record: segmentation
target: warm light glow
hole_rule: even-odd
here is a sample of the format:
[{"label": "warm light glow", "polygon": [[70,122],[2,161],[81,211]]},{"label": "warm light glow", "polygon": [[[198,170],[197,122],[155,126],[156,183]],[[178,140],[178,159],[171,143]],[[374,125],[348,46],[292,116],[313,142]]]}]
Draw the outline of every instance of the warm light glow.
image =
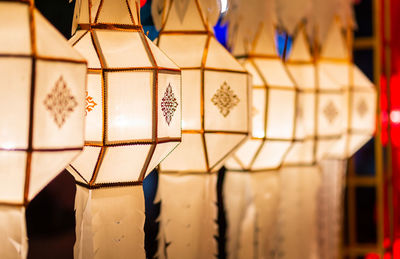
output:
[{"label": "warm light glow", "polygon": [[399,124],[400,122],[400,110],[394,110],[392,111],[391,111],[390,115],[390,119],[392,123],[397,124]]}]

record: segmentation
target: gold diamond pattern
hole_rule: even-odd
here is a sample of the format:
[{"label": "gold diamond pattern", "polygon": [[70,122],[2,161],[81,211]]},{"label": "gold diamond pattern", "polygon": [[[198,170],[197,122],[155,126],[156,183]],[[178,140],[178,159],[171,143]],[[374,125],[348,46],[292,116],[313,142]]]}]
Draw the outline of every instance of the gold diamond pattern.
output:
[{"label": "gold diamond pattern", "polygon": [[361,99],[358,103],[357,107],[357,111],[359,115],[361,118],[365,116],[367,114],[368,110],[368,106],[365,100],[366,99]]},{"label": "gold diamond pattern", "polygon": [[218,108],[220,112],[224,117],[228,116],[232,108],[238,104],[240,100],[237,96],[226,82],[224,82],[214,95],[211,100]]},{"label": "gold diamond pattern", "polygon": [[329,102],[325,107],[323,111],[324,114],[329,123],[332,124],[338,115],[339,114],[337,109],[333,101],[329,101]]},{"label": "gold diamond pattern", "polygon": [[59,128],[61,128],[65,122],[65,121],[69,114],[73,112],[74,109],[78,104],[74,96],[71,95],[71,91],[67,86],[63,78],[60,77],[51,91],[44,100],[44,104],[53,117],[54,121]]}]

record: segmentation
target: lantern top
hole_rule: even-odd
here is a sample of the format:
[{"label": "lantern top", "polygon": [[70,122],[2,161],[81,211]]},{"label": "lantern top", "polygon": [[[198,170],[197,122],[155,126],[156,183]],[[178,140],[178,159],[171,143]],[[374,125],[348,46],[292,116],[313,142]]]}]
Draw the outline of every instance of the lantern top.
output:
[{"label": "lantern top", "polygon": [[189,31],[193,33],[208,33],[213,34],[213,27],[219,19],[220,10],[219,1],[213,0],[170,0],[168,4],[164,6],[163,12],[158,12],[161,16],[161,25],[162,23],[161,31],[164,33],[173,33],[179,31]]},{"label": "lantern top", "polygon": [[128,29],[141,28],[140,15],[140,4],[138,0],[77,0],[75,7],[74,25],[78,25],[82,28],[106,28],[119,27],[122,29]]}]

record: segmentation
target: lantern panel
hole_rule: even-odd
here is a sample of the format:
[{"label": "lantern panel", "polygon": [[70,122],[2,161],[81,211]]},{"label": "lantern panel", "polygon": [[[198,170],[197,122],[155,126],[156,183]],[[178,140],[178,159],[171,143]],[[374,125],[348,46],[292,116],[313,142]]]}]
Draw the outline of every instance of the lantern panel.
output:
[{"label": "lantern panel", "polygon": [[26,149],[28,144],[29,113],[30,91],[31,70],[32,66],[32,59],[28,58],[10,58],[0,57],[0,69],[6,76],[0,77],[0,130],[0,149],[11,149],[15,148]]},{"label": "lantern panel", "polygon": [[291,90],[284,90],[268,89],[268,100],[267,127],[267,133],[266,131],[267,138],[278,139],[286,139],[291,140],[293,137],[293,131],[295,120],[295,109],[290,109],[290,107],[294,107],[295,103],[296,93]]},{"label": "lantern panel", "polygon": [[247,74],[227,72],[204,71],[204,84],[207,86],[204,90],[204,124],[205,130],[227,131],[244,132],[248,131],[247,114],[247,89],[242,86],[247,84]]},{"label": "lantern panel", "polygon": [[[316,126],[316,118],[315,120],[317,108],[316,107],[316,95],[311,92],[302,92],[300,93],[299,94],[299,104],[298,112],[297,116],[301,119],[302,125],[304,128],[304,135],[307,136],[314,133],[314,130]],[[295,137],[305,137],[300,135],[298,136]]]},{"label": "lantern panel", "polygon": [[27,153],[22,151],[0,151],[0,180],[0,196],[2,197],[2,201],[12,203],[22,203],[24,194],[25,173],[26,165]]},{"label": "lantern panel", "polygon": [[375,91],[371,88],[367,90],[359,91],[353,88],[352,90],[353,94],[353,99],[351,105],[351,109],[352,119],[350,127],[356,131],[358,130],[365,133],[369,135],[373,134],[375,127],[375,121],[376,99],[376,95]]},{"label": "lantern panel", "polygon": [[83,88],[81,88],[86,79],[86,65],[61,62],[45,61],[38,60],[36,63],[35,92],[34,111],[33,136],[33,144],[34,148],[60,149],[71,148],[78,148],[83,146],[84,119],[82,120],[85,108],[85,93]]},{"label": "lantern panel", "polygon": [[101,163],[96,179],[96,184],[103,183],[130,182],[138,181],[140,177],[139,177],[147,157],[151,148],[151,145],[133,145],[129,146],[122,146],[105,148],[105,149]]},{"label": "lantern panel", "polygon": [[343,106],[342,99],[340,93],[325,93],[321,92],[318,96],[318,101],[317,99],[318,105],[318,114],[319,118],[317,118],[318,123],[317,126],[317,134],[320,136],[328,136],[337,134],[342,125],[343,114]]},{"label": "lantern panel", "polygon": [[[244,62],[244,66],[251,76],[252,78],[253,91],[254,89],[254,87],[262,87],[265,85],[261,76],[258,72],[253,62],[252,63],[249,59],[245,59]],[[254,99],[254,95],[253,93],[253,97]]]},{"label": "lantern panel", "polygon": [[[258,150],[260,150],[261,146],[264,142],[262,140],[254,139],[249,139],[239,148],[238,149],[232,157],[234,158],[228,159],[229,160],[236,158],[236,160],[239,160],[243,167],[248,168],[251,166],[253,161],[257,154]],[[232,168],[227,165],[227,168],[234,169]]]},{"label": "lantern panel", "polygon": [[85,146],[82,153],[74,160],[73,165],[69,165],[68,171],[75,177],[76,181],[81,182],[86,181],[84,182],[89,182],[92,178],[97,162],[98,162],[101,149],[102,148],[98,147]]},{"label": "lantern panel", "polygon": [[81,151],[61,151],[55,152],[33,152],[32,157],[31,168],[29,186],[28,191],[29,189],[28,199],[30,200],[34,198],[41,190],[45,186],[60,172],[64,169],[66,164],[67,164],[77,156]]},{"label": "lantern panel", "polygon": [[346,64],[341,62],[323,61],[325,62],[319,62],[318,67],[322,70],[327,74],[329,75],[329,79],[333,79],[343,87],[347,85],[348,85],[350,76],[350,64]]},{"label": "lantern panel", "polygon": [[181,104],[177,102],[181,99],[181,91],[180,87],[181,83],[181,76],[178,74],[171,74],[162,72],[158,72],[158,87],[157,91],[158,101],[158,116],[157,131],[158,129],[157,138],[181,138]]},{"label": "lantern panel", "polygon": [[266,92],[266,88],[262,87],[258,88],[253,87],[252,93],[253,93],[252,99],[253,101],[252,103],[253,105],[251,113],[252,115],[252,137],[255,138],[264,138],[266,134],[265,133],[265,116],[267,104],[266,103],[266,96],[267,96]]},{"label": "lantern panel", "polygon": [[28,12],[29,14],[29,5],[21,3],[1,2],[0,5],[0,24],[4,24],[0,28],[0,35],[5,35],[0,38],[0,53],[16,54],[21,55],[27,55],[31,54],[31,47],[29,19]]},{"label": "lantern panel", "polygon": [[[36,51],[38,55],[46,57],[57,58],[62,58],[70,60],[73,59],[81,59],[81,56],[75,51],[71,48],[65,48],[65,39],[63,35],[59,31],[54,29],[52,26],[48,26],[48,22],[42,15],[39,11],[35,9],[34,12],[34,16],[36,26],[35,30],[36,34]],[[50,37],[52,40],[52,44],[48,44],[48,40]]]},{"label": "lantern panel", "polygon": [[[186,133],[182,135],[182,142],[160,165],[161,171],[183,171],[202,172],[207,170],[206,163],[205,158],[206,160],[205,154],[202,134],[194,134]],[[181,157],[185,158],[180,160],[177,164],[177,159],[183,158]]]},{"label": "lantern panel", "polygon": [[[200,68],[205,47],[207,42],[208,36],[206,35],[186,35],[172,34],[168,34],[158,39],[158,45],[163,47],[161,49],[168,53],[168,54],[178,66],[188,68]],[[182,83],[183,87],[186,84]],[[182,55],[183,52],[186,55]],[[187,43],[190,42],[190,44]]]},{"label": "lantern panel", "polygon": [[269,87],[278,87],[289,88],[295,90],[293,81],[291,80],[283,63],[279,58],[262,59],[258,58],[254,58],[253,61],[258,69],[261,76],[265,79],[266,83]]},{"label": "lantern panel", "polygon": [[139,32],[135,32],[127,33],[123,31],[97,30],[93,32],[98,40],[99,48],[101,49],[101,53],[104,57],[105,61],[104,68],[122,68],[145,67],[151,67],[153,66],[150,60],[149,55],[143,43],[144,39],[143,39]]},{"label": "lantern panel", "polygon": [[[315,81],[316,77],[315,72],[316,74],[315,67],[311,64],[303,64],[289,63],[288,62],[287,67],[290,73],[293,77],[297,84],[300,90],[312,90],[316,89],[316,83]],[[312,61],[307,61],[310,62]]]},{"label": "lantern panel", "polygon": [[149,47],[157,65],[158,66],[161,68],[172,68],[179,69],[179,67],[167,56],[148,38],[146,36],[146,40]]},{"label": "lantern panel", "polygon": [[285,155],[292,143],[287,141],[269,141],[264,143],[261,148],[258,152],[257,157],[256,157],[252,166],[253,169],[256,170],[268,168],[278,168],[281,164]]},{"label": "lantern panel", "polygon": [[201,71],[199,70],[182,70],[182,107],[186,107],[182,111],[182,126],[183,130],[191,129],[194,130],[201,130],[202,127],[201,122]]},{"label": "lantern panel", "polygon": [[216,68],[226,70],[230,70],[245,71],[243,67],[237,61],[226,49],[226,48],[221,45],[214,37],[209,37],[208,49],[204,50],[211,54],[207,54],[207,58],[205,64],[206,67],[211,68]]},{"label": "lantern panel", "polygon": [[133,23],[131,19],[130,10],[131,5],[127,9],[128,2],[132,2],[133,1],[119,0],[113,0],[111,1],[102,1],[98,10],[96,22],[101,23],[106,23],[117,24],[115,23],[124,24],[131,24]]},{"label": "lantern panel", "polygon": [[101,67],[100,61],[97,54],[96,50],[92,43],[93,39],[92,35],[89,31],[85,31],[81,30],[82,31],[77,31],[75,35],[69,40],[75,44],[72,44],[75,50],[79,51],[79,53],[85,53],[85,59],[86,59],[88,63],[88,67],[92,69],[100,69]]},{"label": "lantern panel", "polygon": [[292,146],[287,154],[285,158],[285,163],[288,164],[293,164],[304,165],[313,163],[314,157],[314,139],[306,139],[302,141],[296,141]]},{"label": "lantern panel", "polygon": [[207,150],[209,167],[212,168],[228,155],[225,150],[233,150],[240,146],[243,142],[243,141],[247,139],[247,134],[240,135],[238,134],[209,134],[205,133],[205,141]]},{"label": "lantern panel", "polygon": [[164,30],[169,31],[174,31],[178,30],[181,31],[182,29],[190,31],[203,31],[205,25],[200,13],[197,8],[196,4],[190,3],[190,1],[186,1],[186,6],[182,6],[182,4],[178,6],[177,4],[172,5],[168,10],[170,10],[165,14],[167,15],[166,22],[164,25]]},{"label": "lantern panel", "polygon": [[135,139],[152,139],[152,125],[153,107],[152,98],[153,72],[141,72],[135,71],[133,72],[112,72],[106,73],[107,90],[107,140],[111,142],[114,141],[127,141]]},{"label": "lantern panel", "polygon": [[86,104],[86,116],[85,137],[86,141],[91,142],[101,143],[103,139],[103,119],[102,121],[103,113],[103,100],[102,81],[102,77],[101,73],[88,73],[87,76],[87,81]]},{"label": "lantern panel", "polygon": [[170,142],[168,143],[160,143],[156,145],[153,155],[146,172],[145,175],[146,176],[159,164],[172,152],[173,152],[174,148],[178,146],[179,142]]}]

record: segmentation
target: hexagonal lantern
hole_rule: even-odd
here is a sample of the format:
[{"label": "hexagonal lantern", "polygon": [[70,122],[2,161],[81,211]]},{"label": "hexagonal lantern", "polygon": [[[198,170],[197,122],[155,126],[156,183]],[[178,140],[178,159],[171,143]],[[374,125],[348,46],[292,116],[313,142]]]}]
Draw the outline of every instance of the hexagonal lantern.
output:
[{"label": "hexagonal lantern", "polygon": [[253,80],[252,95],[252,131],[250,139],[243,144],[227,161],[225,165],[229,171],[244,171],[248,172],[272,170],[278,169],[281,165],[294,139],[296,130],[296,122],[295,118],[297,97],[296,86],[277,52],[275,44],[275,30],[272,24],[261,26],[252,46],[252,48],[243,60],[245,66],[252,76]]},{"label": "hexagonal lantern", "polygon": [[[145,258],[143,225],[145,220],[142,181],[181,141],[181,72],[177,65],[173,62],[149,40],[144,33],[140,20],[140,5],[138,0],[84,0],[76,4],[75,15],[78,30],[70,42],[88,61],[88,84],[86,114],[86,132],[85,147],[81,155],[67,168],[75,178],[78,185],[75,201],[76,215],[76,241],[74,251],[75,258]],[[113,242],[119,242],[116,247]]]},{"label": "hexagonal lantern", "polygon": [[[165,22],[160,32],[157,45],[182,68],[182,93],[183,97],[182,138],[182,144],[166,159],[161,163],[160,168],[161,172],[200,173],[216,172],[222,165],[223,160],[246,139],[249,130],[248,121],[248,73],[239,63],[217,40],[212,31],[212,24],[207,17],[206,10],[202,6],[206,2],[197,0],[179,1],[173,0],[165,11]],[[186,10],[183,16],[179,12],[182,8]]]},{"label": "hexagonal lantern", "polygon": [[25,206],[54,178],[81,152],[84,142],[84,109],[86,66],[86,61],[75,51],[70,47],[65,39],[39,12],[34,6],[34,0],[0,1],[0,115],[0,241],[2,245],[0,251],[0,258],[12,258],[25,257],[27,253],[27,243],[25,221]]},{"label": "hexagonal lantern", "polygon": [[344,119],[342,120],[341,129],[342,136],[334,145],[330,150],[328,154],[329,158],[346,159],[350,157],[370,139],[375,131],[376,119],[375,113],[377,103],[376,90],[373,84],[351,60],[351,50],[348,46],[345,35],[342,33],[339,21],[335,20],[332,25],[324,44],[322,46],[321,54],[318,60],[319,66],[337,82],[342,86],[341,101],[341,105],[344,111]]},{"label": "hexagonal lantern", "polygon": [[289,58],[286,64],[289,72],[299,89],[296,118],[298,125],[302,124],[302,127],[297,127],[295,134],[295,142],[289,151],[284,161],[284,165],[297,166],[305,166],[314,165],[320,160],[325,157],[334,142],[341,137],[341,127],[343,118],[342,95],[342,87],[326,73],[326,71],[319,66],[315,57],[319,53],[314,53],[314,58],[310,52],[310,47],[303,28],[301,26],[295,38]]},{"label": "hexagonal lantern", "polygon": [[[216,174],[229,154],[242,144],[246,140],[249,133],[249,78],[248,73],[245,69],[215,38],[212,27],[216,22],[220,14],[216,1],[194,0],[157,1],[167,3],[161,18],[163,24],[157,42],[158,46],[178,64],[182,70],[182,142],[172,154],[160,164],[159,194],[162,201],[160,224],[160,236],[165,238],[165,242],[172,244],[167,248],[163,247],[163,240],[159,240],[160,248],[159,253],[166,253],[168,258],[212,258],[217,252],[217,248],[214,238],[216,231],[215,221],[217,217],[216,200]],[[158,5],[155,0],[153,6],[157,16]]]},{"label": "hexagonal lantern", "polygon": [[70,41],[73,46],[88,60],[88,80],[86,128],[86,138],[84,152],[70,165],[69,170],[75,177],[78,184],[89,188],[119,185],[133,185],[142,181],[146,175],[154,169],[181,141],[181,107],[180,71],[178,67],[145,36],[139,19],[139,8],[133,0],[127,5],[125,0],[112,0],[92,1],[86,0],[81,3],[79,14],[79,29]]},{"label": "hexagonal lantern", "polygon": [[3,75],[0,79],[0,101],[2,124],[0,128],[0,165],[2,169],[0,175],[0,203],[15,204],[26,204],[46,185],[81,151],[83,146],[86,63],[84,59],[70,47],[64,38],[34,7],[33,1],[0,1],[0,64]]}]

